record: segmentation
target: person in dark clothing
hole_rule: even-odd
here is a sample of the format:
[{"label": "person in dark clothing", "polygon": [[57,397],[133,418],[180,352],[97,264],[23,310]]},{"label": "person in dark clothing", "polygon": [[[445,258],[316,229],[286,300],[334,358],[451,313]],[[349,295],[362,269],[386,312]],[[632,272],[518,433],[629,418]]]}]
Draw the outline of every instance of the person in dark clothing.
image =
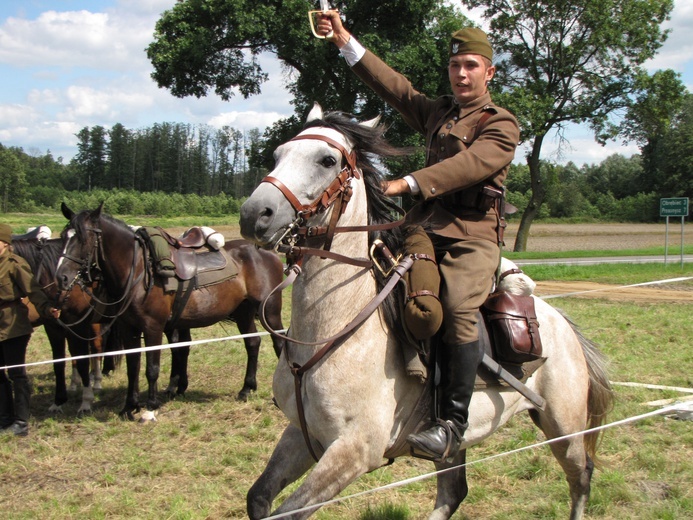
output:
[{"label": "person in dark clothing", "polygon": [[[27,306],[21,300],[26,296],[36,308],[41,317],[48,319],[57,319],[60,315],[60,311],[52,305],[34,277],[26,260],[12,252],[10,247],[12,238],[10,225],[0,224],[0,367],[11,367],[25,364],[27,347],[33,330]],[[29,427],[28,423],[30,412],[30,384],[24,367],[0,369],[0,431],[20,436],[28,435]]]}]

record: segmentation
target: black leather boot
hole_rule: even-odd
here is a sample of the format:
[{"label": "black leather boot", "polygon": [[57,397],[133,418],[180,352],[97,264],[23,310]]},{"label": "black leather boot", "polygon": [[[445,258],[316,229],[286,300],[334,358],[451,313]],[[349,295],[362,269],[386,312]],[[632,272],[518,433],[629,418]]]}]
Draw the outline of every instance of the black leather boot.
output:
[{"label": "black leather boot", "polygon": [[468,426],[469,406],[474,388],[477,370],[482,359],[482,352],[478,341],[451,346],[441,344],[441,383],[438,389],[441,403],[440,417],[435,425],[422,432],[409,435],[407,440],[411,447],[412,455],[439,462],[443,462],[452,459],[458,452],[465,432]]},{"label": "black leather boot", "polygon": [[0,430],[4,430],[10,427],[14,420],[14,412],[12,390],[11,384],[9,381],[0,382]]},{"label": "black leather boot", "polygon": [[24,378],[14,379],[14,406],[15,418],[14,423],[6,430],[18,436],[27,436],[29,429],[28,423],[30,412],[30,395],[31,389],[28,379]]}]

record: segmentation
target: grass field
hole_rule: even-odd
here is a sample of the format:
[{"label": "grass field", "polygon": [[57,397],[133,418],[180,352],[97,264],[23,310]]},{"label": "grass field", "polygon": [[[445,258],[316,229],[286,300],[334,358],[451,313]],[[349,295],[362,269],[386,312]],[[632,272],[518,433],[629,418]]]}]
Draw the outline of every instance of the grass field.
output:
[{"label": "grass field", "polygon": [[[126,379],[124,365],[105,382],[91,417],[76,419],[77,395],[65,408],[65,414],[53,417],[47,413],[53,390],[52,368],[48,365],[29,368],[33,386],[31,432],[28,438],[0,437],[0,517],[15,519],[105,519],[194,519],[245,518],[245,493],[260,473],[286,423],[280,411],[272,405],[271,378],[276,361],[269,338],[262,338],[258,392],[244,403],[235,400],[245,369],[245,352],[240,340],[217,341],[194,347],[190,359],[190,388],[184,397],[164,403],[154,424],[121,421],[116,414],[124,403]],[[594,473],[588,519],[693,519],[693,423],[659,416],[606,430],[599,452],[604,465]],[[607,301],[596,296],[592,299],[561,298],[550,301],[572,317],[609,358],[611,381],[693,388],[693,324],[690,305],[652,302]],[[563,474],[546,446],[488,461],[484,459],[544,440],[527,416],[518,416],[505,428],[469,452],[469,478],[471,491],[454,519],[567,519],[570,501]],[[434,505],[435,481],[431,478],[400,487],[347,499],[319,510],[316,519],[424,519]],[[686,264],[683,270],[662,266],[618,266],[557,272],[527,269],[536,279],[597,279],[602,283],[624,284],[680,276],[693,276],[693,265]],[[654,411],[651,401],[680,398],[683,393],[615,385],[616,404],[608,423]],[[407,458],[365,476],[347,488],[344,497],[431,472],[434,466],[424,461]],[[48,358],[51,352],[42,329],[36,331],[30,344],[29,362]],[[232,324],[193,331],[194,339],[229,338],[239,333]],[[165,386],[171,358],[164,352],[161,385]],[[683,292],[693,289],[688,281],[672,285]],[[284,321],[288,324],[290,310],[286,304]]]}]

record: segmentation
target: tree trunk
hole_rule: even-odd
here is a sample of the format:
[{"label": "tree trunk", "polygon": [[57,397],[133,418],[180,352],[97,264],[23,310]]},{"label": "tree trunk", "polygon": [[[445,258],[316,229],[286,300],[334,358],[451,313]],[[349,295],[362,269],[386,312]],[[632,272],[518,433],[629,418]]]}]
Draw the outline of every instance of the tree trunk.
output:
[{"label": "tree trunk", "polygon": [[527,244],[530,233],[530,228],[534,219],[538,214],[546,194],[546,187],[541,177],[540,159],[540,155],[543,139],[543,135],[535,137],[531,152],[527,157],[527,162],[529,167],[532,191],[529,203],[523,213],[518,230],[513,250],[515,252],[522,252],[526,251]]}]

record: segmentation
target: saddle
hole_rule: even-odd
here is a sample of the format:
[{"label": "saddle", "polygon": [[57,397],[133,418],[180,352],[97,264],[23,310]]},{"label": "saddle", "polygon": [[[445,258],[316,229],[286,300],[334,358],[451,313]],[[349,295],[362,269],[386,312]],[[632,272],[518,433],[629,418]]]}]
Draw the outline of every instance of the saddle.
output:
[{"label": "saddle", "polygon": [[52,234],[51,229],[47,226],[41,225],[29,229],[26,234],[13,234],[12,237],[13,240],[35,240],[50,239]]},{"label": "saddle", "polygon": [[[524,381],[544,363],[540,333],[532,293],[535,284],[513,262],[503,259],[496,289],[487,299],[477,314],[477,328],[481,345],[487,355],[518,380]],[[408,373],[425,381],[427,375],[430,353],[421,350],[420,345],[415,346],[405,345],[403,353]],[[482,364],[477,377],[476,386],[481,388],[506,384],[498,375]],[[437,336],[429,340],[434,346],[437,341]],[[432,348],[429,343],[428,350]]]},{"label": "saddle", "polygon": [[[218,250],[207,243],[209,235],[203,228],[197,227],[190,228],[180,237],[176,238],[161,227],[142,227],[137,231],[149,244],[154,263],[160,262],[163,258],[173,263],[176,279],[183,281],[188,281],[196,278],[196,287],[203,287],[221,282],[238,274],[238,268],[234,261],[222,249]],[[178,284],[175,279],[170,278],[171,283],[166,282],[166,290],[175,290]]]}]

